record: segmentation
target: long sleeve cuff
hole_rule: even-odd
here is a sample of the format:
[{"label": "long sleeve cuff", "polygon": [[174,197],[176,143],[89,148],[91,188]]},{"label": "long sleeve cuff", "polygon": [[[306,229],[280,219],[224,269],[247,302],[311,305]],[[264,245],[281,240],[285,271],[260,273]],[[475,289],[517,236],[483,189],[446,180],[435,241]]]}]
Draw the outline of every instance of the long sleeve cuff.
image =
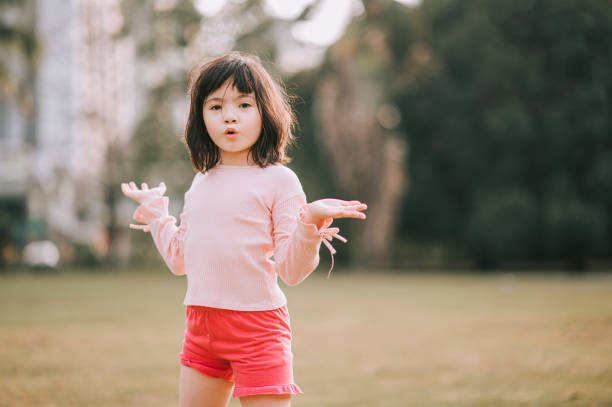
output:
[{"label": "long sleeve cuff", "polygon": [[336,251],[330,243],[334,237],[343,242],[346,243],[347,239],[337,233],[339,233],[339,228],[335,227],[329,227],[333,221],[333,218],[326,218],[320,229],[314,223],[306,223],[304,219],[308,204],[306,203],[300,207],[298,219],[299,228],[303,237],[310,239],[321,239],[331,253],[331,266],[329,270],[327,278],[329,278],[334,265],[334,255]]},{"label": "long sleeve cuff", "polygon": [[163,219],[169,217],[168,210],[169,198],[165,196],[159,196],[141,203],[136,209],[133,215],[133,219],[144,224],[145,225],[138,225],[130,224],[130,228],[143,230],[145,232],[150,231],[150,224],[155,220]]}]

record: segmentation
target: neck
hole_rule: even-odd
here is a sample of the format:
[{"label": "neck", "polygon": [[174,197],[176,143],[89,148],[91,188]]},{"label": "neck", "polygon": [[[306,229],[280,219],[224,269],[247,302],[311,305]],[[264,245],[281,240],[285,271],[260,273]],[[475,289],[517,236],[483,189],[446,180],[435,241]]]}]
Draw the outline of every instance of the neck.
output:
[{"label": "neck", "polygon": [[256,164],[249,159],[248,155],[238,155],[234,156],[227,154],[221,154],[220,164],[224,165],[245,166],[255,165]]}]

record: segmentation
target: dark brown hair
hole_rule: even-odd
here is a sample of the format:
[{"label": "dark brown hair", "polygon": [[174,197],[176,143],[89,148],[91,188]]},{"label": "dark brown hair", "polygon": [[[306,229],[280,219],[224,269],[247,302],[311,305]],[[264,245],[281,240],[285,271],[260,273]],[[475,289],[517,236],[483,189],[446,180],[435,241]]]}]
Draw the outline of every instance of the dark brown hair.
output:
[{"label": "dark brown hair", "polygon": [[279,83],[275,82],[264,68],[257,57],[233,52],[204,63],[193,76],[188,90],[191,98],[190,110],[185,130],[185,139],[194,169],[204,173],[218,164],[220,160],[219,148],[213,142],[205,126],[203,115],[203,104],[207,97],[230,78],[234,87],[241,93],[249,93],[253,92],[262,118],[262,129],[259,138],[250,149],[249,153],[255,163],[261,167],[276,163],[287,163],[292,160],[286,155],[286,150],[294,141],[293,131],[295,119],[286,93]]}]

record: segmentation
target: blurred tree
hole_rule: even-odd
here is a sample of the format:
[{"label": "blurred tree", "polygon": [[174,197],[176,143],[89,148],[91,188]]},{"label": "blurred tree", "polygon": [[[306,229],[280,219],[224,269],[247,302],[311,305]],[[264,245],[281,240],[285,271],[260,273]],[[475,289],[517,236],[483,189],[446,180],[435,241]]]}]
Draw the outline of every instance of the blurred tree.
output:
[{"label": "blurred tree", "polygon": [[[121,6],[124,23],[119,36],[131,36],[136,50],[137,98],[139,102],[136,125],[127,146],[118,151],[125,159],[123,174],[138,183],[147,182],[151,186],[165,180],[169,188],[168,196],[180,196],[188,189],[193,173],[182,137],[184,114],[188,104],[187,93],[189,66],[186,56],[186,50],[198,31],[203,18],[195,8],[192,0],[138,2],[122,1]],[[131,233],[129,237],[132,243],[131,257],[141,261],[152,260],[146,249],[150,247],[150,236]],[[118,183],[129,179],[120,179],[108,188],[112,189],[107,202],[117,202],[120,194]],[[181,199],[171,199],[172,212],[180,212]]]},{"label": "blurred tree", "polygon": [[[170,186],[183,189],[187,186],[188,180],[180,176],[181,171],[190,168],[188,164],[177,169],[184,160],[186,152],[184,145],[179,143],[183,123],[177,123],[176,106],[186,103],[188,65],[184,53],[185,49],[198,30],[202,17],[194,7],[191,0],[178,1],[134,2],[123,1],[124,26],[121,35],[132,35],[136,48],[140,83],[142,95],[141,115],[130,143],[129,150],[130,171],[133,176],[143,180],[163,177]],[[172,179],[167,179],[168,174]]]},{"label": "blurred tree", "polygon": [[449,248],[471,257],[482,267],[494,266],[507,261],[545,261],[564,260],[569,267],[582,268],[593,258],[610,258],[612,239],[611,195],[612,107],[612,3],[598,0],[528,0],[517,2],[510,0],[426,0],[420,9],[425,45],[433,59],[430,68],[406,87],[398,100],[410,131],[411,161],[408,169],[413,184],[403,205],[402,234],[412,240],[441,241]]},{"label": "blurred tree", "polygon": [[0,96],[15,100],[23,113],[27,116],[32,116],[34,109],[33,85],[39,50],[39,43],[34,32],[34,2],[27,0],[0,0],[0,10],[2,17],[0,21],[0,48],[2,56],[0,60]]},{"label": "blurred tree", "polygon": [[[394,103],[395,93],[401,65],[397,65],[391,38],[401,23],[410,20],[410,9],[394,2],[364,1],[364,14],[352,23],[339,41],[331,46],[313,84],[315,91],[312,106],[315,123],[314,133],[323,149],[322,155],[328,163],[329,172],[335,175],[332,180],[338,193],[348,199],[358,199],[368,203],[368,219],[366,224],[348,223],[342,227],[347,227],[356,240],[351,246],[351,260],[353,264],[387,266],[391,264],[395,227],[400,202],[406,183],[404,172],[406,149],[399,131],[401,116]],[[405,30],[405,34],[410,35],[410,30]]]},{"label": "blurred tree", "polygon": [[[0,0],[0,121],[6,120],[4,113],[9,105],[16,106],[23,121],[23,128],[25,135],[23,142],[24,147],[29,148],[35,142],[35,126],[33,118],[35,110],[34,95],[34,83],[38,61],[40,45],[34,31],[35,2],[31,0]],[[0,193],[0,269],[6,264],[17,264],[19,260],[19,247],[25,244],[27,236],[24,231],[27,221],[25,203],[19,199]],[[11,160],[13,153],[9,150],[2,158]],[[7,122],[2,122],[2,126],[8,126]],[[0,134],[0,139],[4,138],[5,134]],[[1,129],[5,132],[6,128]]]}]

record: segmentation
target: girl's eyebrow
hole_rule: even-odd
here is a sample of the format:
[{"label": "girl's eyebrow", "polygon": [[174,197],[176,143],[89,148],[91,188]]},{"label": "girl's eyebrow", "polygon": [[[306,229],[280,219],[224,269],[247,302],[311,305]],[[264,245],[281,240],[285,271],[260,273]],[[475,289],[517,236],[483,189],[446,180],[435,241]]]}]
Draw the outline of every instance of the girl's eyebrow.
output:
[{"label": "girl's eyebrow", "polygon": [[[248,93],[240,93],[235,99],[245,98],[246,97],[254,99],[254,95],[252,93],[246,94]],[[212,97],[214,98],[210,98],[206,99],[204,103],[207,103],[213,101],[222,102],[223,100],[223,98],[219,97]]]}]

